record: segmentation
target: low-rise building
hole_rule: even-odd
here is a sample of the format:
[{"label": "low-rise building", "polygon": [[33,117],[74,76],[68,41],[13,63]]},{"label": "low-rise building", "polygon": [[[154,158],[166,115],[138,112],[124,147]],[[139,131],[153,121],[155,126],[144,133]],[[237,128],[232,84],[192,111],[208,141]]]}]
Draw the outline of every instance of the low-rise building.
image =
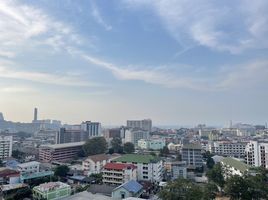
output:
[{"label": "low-rise building", "polygon": [[133,197],[140,197],[143,192],[143,186],[137,182],[133,180],[131,180],[119,186],[113,190],[112,195],[112,199],[117,200],[126,199],[124,198]]},{"label": "low-rise building", "polygon": [[3,167],[1,167],[0,170],[0,184],[3,185],[8,184],[12,184],[19,183],[20,181],[20,172],[16,170],[11,169]]},{"label": "low-rise building", "polygon": [[99,155],[88,156],[82,163],[82,170],[83,170],[85,175],[96,174],[101,173],[101,169],[102,170],[104,165],[110,161],[111,157],[110,155],[104,154],[97,154]]},{"label": "low-rise building", "polygon": [[154,139],[152,138],[150,139],[140,139],[138,142],[138,148],[143,149],[147,149],[147,150],[151,149],[154,150],[158,150],[163,149],[163,148],[165,145],[165,140],[161,138]]},{"label": "low-rise building", "polygon": [[121,163],[134,164],[137,168],[137,180],[141,181],[160,182],[163,178],[163,161],[157,157],[151,155],[131,154],[127,154],[112,161],[112,162]]},{"label": "low-rise building", "polygon": [[201,151],[202,149],[200,145],[198,144],[186,144],[182,146],[181,154],[182,156],[182,161],[185,161],[189,169],[190,168],[194,168],[201,167],[203,166],[202,155]]},{"label": "low-rise building", "polygon": [[246,172],[248,171],[250,167],[246,164],[236,159],[228,157],[221,159],[221,162],[220,162],[223,168],[224,176],[224,178],[228,178],[228,177],[236,175],[241,176]]},{"label": "low-rise building", "polygon": [[120,185],[131,180],[137,180],[137,173],[136,166],[132,164],[116,163],[107,163],[104,167],[102,171],[103,183],[108,184],[116,185]]},{"label": "low-rise building", "polygon": [[38,186],[35,186],[33,189],[33,195],[34,199],[39,200],[43,199],[50,200],[59,199],[64,198],[70,196],[71,192],[71,187],[67,184],[60,182],[48,182],[50,183],[45,183]]},{"label": "low-rise building", "polygon": [[82,147],[85,143],[86,142],[75,142],[73,143],[57,144],[53,145],[49,145],[41,146],[39,149],[39,157],[40,161],[44,162],[48,162],[57,161],[59,162],[71,160],[78,155],[78,152],[81,151]]},{"label": "low-rise building", "polygon": [[40,163],[36,161],[32,161],[30,162],[19,164],[17,166],[17,170],[20,171],[21,175],[26,174],[33,174],[39,172]]}]

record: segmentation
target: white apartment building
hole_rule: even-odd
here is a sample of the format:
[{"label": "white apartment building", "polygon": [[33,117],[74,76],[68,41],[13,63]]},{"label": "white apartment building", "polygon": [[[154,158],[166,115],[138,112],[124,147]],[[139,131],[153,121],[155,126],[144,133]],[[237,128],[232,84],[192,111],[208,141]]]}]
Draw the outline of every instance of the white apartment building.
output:
[{"label": "white apartment building", "polygon": [[163,178],[163,172],[164,166],[163,161],[158,158],[151,155],[131,154],[126,154],[114,160],[111,162],[121,163],[132,164],[136,166],[137,168],[137,180],[140,181],[160,182]]},{"label": "white apartment building", "polygon": [[140,129],[130,129],[125,131],[125,137],[123,141],[124,143],[129,142],[133,143],[135,146],[136,148],[138,145],[138,141],[141,139],[148,139],[149,137],[149,131],[145,131]]},{"label": "white apartment building", "polygon": [[262,166],[263,167],[268,168],[268,141],[250,141],[247,145],[245,149],[245,163],[251,166],[258,167]]},{"label": "white apartment building", "polygon": [[5,158],[13,156],[12,155],[12,149],[13,137],[11,136],[0,136],[0,158],[1,160]]},{"label": "white apartment building", "polygon": [[137,128],[147,131],[151,132],[152,130],[152,120],[150,119],[146,119],[142,120],[127,120],[127,127],[132,128]]},{"label": "white apartment building", "polygon": [[138,140],[138,148],[143,149],[147,149],[147,150],[151,149],[154,150],[158,150],[163,149],[163,148],[165,145],[165,140],[161,138],[157,138],[157,139],[152,138],[150,139],[142,139]]},{"label": "white apartment building", "polygon": [[131,180],[137,180],[137,171],[136,166],[132,164],[116,163],[107,163],[103,168],[102,172],[103,182],[103,183],[108,184],[116,185],[120,185]]},{"label": "white apartment building", "polygon": [[203,163],[202,160],[202,156],[201,151],[202,149],[200,145],[198,144],[186,144],[182,146],[181,153],[182,157],[182,161],[185,161],[188,167],[189,168],[193,168],[202,167]]},{"label": "white apartment building", "polygon": [[82,163],[82,170],[84,171],[84,175],[96,174],[101,173],[102,170],[105,165],[113,159],[119,156],[112,156],[105,154],[97,154],[99,155],[88,156]]},{"label": "white apartment building", "polygon": [[20,164],[17,165],[17,170],[21,172],[22,176],[24,174],[29,174],[38,173],[39,171],[40,163],[36,161],[31,161],[33,162],[29,162]]},{"label": "white apartment building", "polygon": [[209,151],[213,154],[224,156],[239,158],[244,158],[246,145],[247,145],[247,142],[229,141],[216,141],[209,144]]}]

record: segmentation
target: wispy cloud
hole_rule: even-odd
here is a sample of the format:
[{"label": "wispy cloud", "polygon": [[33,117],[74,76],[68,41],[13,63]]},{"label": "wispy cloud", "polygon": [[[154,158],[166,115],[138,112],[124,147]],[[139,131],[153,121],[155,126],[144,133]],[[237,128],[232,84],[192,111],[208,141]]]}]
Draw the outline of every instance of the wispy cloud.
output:
[{"label": "wispy cloud", "polygon": [[93,1],[91,1],[91,9],[92,15],[98,24],[105,28],[105,30],[109,31],[109,30],[113,29],[111,28],[113,27],[106,22],[105,21],[98,8],[95,2]]},{"label": "wispy cloud", "polygon": [[234,54],[243,52],[244,50],[251,49],[268,48],[268,44],[266,36],[268,35],[268,11],[268,1],[264,0],[250,1],[252,0],[226,1],[220,1],[200,0],[196,1],[178,0],[157,0],[159,1],[150,0],[146,1],[142,0],[127,0],[122,2],[128,5],[129,8],[142,9],[149,9],[156,13],[165,28],[180,44],[186,48],[193,45],[193,44],[205,46],[212,49],[220,51],[228,51]]}]

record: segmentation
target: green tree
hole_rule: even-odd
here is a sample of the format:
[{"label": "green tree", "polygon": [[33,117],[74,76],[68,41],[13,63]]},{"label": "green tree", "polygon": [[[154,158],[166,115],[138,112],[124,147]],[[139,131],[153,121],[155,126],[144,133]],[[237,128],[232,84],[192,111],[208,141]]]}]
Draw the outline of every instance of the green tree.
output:
[{"label": "green tree", "polygon": [[167,146],[164,146],[163,149],[160,149],[160,156],[165,156],[169,154],[169,150]]},{"label": "green tree", "polygon": [[25,153],[18,150],[13,150],[12,153],[12,157],[18,159],[22,159],[24,157]]},{"label": "green tree", "polygon": [[116,137],[112,139],[111,144],[112,148],[114,152],[115,153],[122,153],[123,151],[122,142],[121,138],[117,137]]},{"label": "green tree", "polygon": [[167,186],[162,189],[159,194],[159,197],[164,200],[198,200],[202,199],[203,193],[202,189],[195,184],[188,180],[184,179],[178,179],[172,182],[169,182]]},{"label": "green tree", "polygon": [[96,137],[91,139],[90,139],[83,145],[83,149],[85,153],[85,156],[100,154],[105,153],[107,149],[107,143],[104,137]]},{"label": "green tree", "polygon": [[227,179],[225,186],[225,193],[229,196],[231,200],[241,199],[242,200],[250,200],[252,199],[250,193],[248,189],[248,185],[245,181],[243,177],[236,175]]},{"label": "green tree", "polygon": [[64,165],[59,165],[61,166],[57,166],[54,171],[54,175],[60,177],[66,177],[67,174],[70,170],[68,166]]},{"label": "green tree", "polygon": [[221,167],[220,163],[216,163],[218,164],[214,165],[212,169],[211,169],[207,172],[207,176],[210,182],[211,181],[215,183],[222,189],[224,187],[225,181],[224,179],[222,165]]},{"label": "green tree", "polygon": [[17,191],[16,192],[14,196],[13,195],[13,199],[19,200],[23,200],[25,198],[30,198],[32,194],[32,192],[30,188],[26,187],[27,188],[20,189]]},{"label": "green tree", "polygon": [[214,200],[216,196],[219,191],[217,185],[215,183],[211,182],[210,182],[206,184],[203,189],[203,200]]},{"label": "green tree", "polygon": [[206,161],[206,164],[208,169],[212,169],[215,164],[215,163],[212,157],[208,157]]},{"label": "green tree", "polygon": [[124,152],[130,154],[128,153],[133,153],[135,151],[135,147],[133,143],[129,142],[128,142],[124,144]]}]

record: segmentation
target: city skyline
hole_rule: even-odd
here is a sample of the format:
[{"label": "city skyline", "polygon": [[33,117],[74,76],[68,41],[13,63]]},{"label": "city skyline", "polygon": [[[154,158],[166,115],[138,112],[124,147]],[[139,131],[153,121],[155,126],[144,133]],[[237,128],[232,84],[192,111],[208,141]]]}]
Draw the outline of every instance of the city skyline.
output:
[{"label": "city skyline", "polygon": [[174,1],[112,0],[108,2],[100,1],[35,1],[31,0],[13,1],[0,1],[0,18],[3,19],[0,24],[0,109],[6,120],[28,122],[33,120],[33,107],[40,108],[40,119],[59,119],[66,123],[74,124],[86,120],[99,121],[107,125],[120,125],[128,119],[152,119],[155,125],[195,125],[201,123],[217,125],[227,125],[229,120],[254,124],[266,124],[268,113],[267,103],[268,69],[267,51],[268,45],[268,16],[267,12],[268,2],[264,0],[253,1],[217,2],[206,0],[201,3],[194,3],[187,1]]}]

